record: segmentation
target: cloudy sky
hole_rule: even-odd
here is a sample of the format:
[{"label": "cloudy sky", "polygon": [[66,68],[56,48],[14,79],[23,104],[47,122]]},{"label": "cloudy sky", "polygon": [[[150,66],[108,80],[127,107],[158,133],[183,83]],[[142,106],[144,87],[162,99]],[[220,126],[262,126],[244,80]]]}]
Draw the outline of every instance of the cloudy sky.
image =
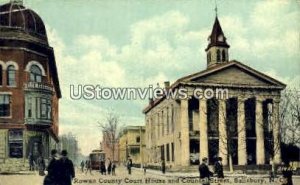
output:
[{"label": "cloudy sky", "polygon": [[[161,83],[168,80],[172,82],[185,75],[205,69],[206,65],[206,55],[204,50],[207,45],[207,38],[210,34],[215,17],[214,6],[214,0],[94,0],[25,0],[25,5],[34,10],[40,15],[46,24],[49,43],[54,47],[63,97],[60,101],[60,134],[71,132],[77,135],[83,154],[87,154],[93,149],[99,147],[101,136],[100,131],[97,127],[97,121],[104,121],[107,109],[112,109],[120,115],[122,124],[144,125],[144,116],[141,111],[147,104],[147,100],[126,101],[118,100],[71,100],[70,95],[70,85],[89,84],[111,87],[147,87],[151,84]],[[252,1],[218,0],[218,16],[230,47],[230,59],[235,59],[256,69],[280,80],[290,86],[300,87],[300,44],[299,40],[300,20],[300,2],[296,0],[284,1]],[[0,0],[1,4],[10,0]]]}]

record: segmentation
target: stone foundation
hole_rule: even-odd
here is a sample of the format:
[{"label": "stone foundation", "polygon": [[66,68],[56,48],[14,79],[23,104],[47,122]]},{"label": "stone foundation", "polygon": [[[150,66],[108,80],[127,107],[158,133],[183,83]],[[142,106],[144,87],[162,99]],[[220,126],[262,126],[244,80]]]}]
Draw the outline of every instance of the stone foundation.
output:
[{"label": "stone foundation", "polygon": [[27,159],[25,161],[22,157],[22,159],[16,159],[10,158],[12,159],[7,158],[9,159],[1,159],[0,162],[0,173],[12,173],[22,171],[28,171],[29,169],[29,163]]}]

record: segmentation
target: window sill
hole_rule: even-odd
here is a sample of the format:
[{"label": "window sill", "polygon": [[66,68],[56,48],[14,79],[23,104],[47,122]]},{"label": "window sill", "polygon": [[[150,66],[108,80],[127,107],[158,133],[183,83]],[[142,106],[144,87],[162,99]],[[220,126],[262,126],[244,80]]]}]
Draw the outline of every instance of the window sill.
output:
[{"label": "window sill", "polygon": [[13,117],[11,116],[0,116],[0,119],[11,119]]},{"label": "window sill", "polygon": [[17,88],[17,86],[15,85],[13,86],[6,86],[9,88]]}]

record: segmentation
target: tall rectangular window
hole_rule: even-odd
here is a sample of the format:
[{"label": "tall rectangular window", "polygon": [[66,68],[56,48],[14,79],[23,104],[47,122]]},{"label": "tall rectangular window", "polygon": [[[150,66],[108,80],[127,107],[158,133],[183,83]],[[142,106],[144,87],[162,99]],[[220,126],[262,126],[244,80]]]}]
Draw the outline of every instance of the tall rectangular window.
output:
[{"label": "tall rectangular window", "polygon": [[12,158],[22,158],[23,156],[23,131],[21,130],[10,130],[9,133],[9,156]]},{"label": "tall rectangular window", "polygon": [[8,65],[7,72],[7,85],[10,86],[15,86],[16,84],[16,70],[15,66],[11,65],[9,67]]},{"label": "tall rectangular window", "polygon": [[10,116],[10,95],[1,94],[0,97],[0,117],[5,117]]},{"label": "tall rectangular window", "polygon": [[167,144],[166,147],[166,161],[170,161],[170,153],[169,144]]},{"label": "tall rectangular window", "polygon": [[2,86],[3,74],[2,64],[1,66],[0,64],[0,86]]},{"label": "tall rectangular window", "polygon": [[176,160],[175,159],[174,154],[174,143],[171,143],[171,147],[172,161]]},{"label": "tall rectangular window", "polygon": [[168,136],[169,132],[169,109],[167,106],[166,110],[166,114],[167,124],[166,122],[167,126],[167,131],[166,131]]},{"label": "tall rectangular window", "polygon": [[41,98],[40,101],[40,114],[41,118],[51,119],[52,109],[51,104],[51,100],[49,99]]},{"label": "tall rectangular window", "polygon": [[31,118],[32,116],[32,98],[28,98],[28,117]]}]

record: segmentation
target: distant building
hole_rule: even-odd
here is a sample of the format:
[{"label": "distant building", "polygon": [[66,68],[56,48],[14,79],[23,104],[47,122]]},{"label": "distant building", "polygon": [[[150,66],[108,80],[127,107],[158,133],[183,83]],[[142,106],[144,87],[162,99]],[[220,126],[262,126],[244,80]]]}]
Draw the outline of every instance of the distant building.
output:
[{"label": "distant building", "polygon": [[[165,87],[173,92],[181,88],[187,89],[188,98],[166,98],[166,96],[149,102],[149,104],[143,111],[145,115],[146,125],[146,143],[149,159],[147,162],[159,165],[161,160],[165,160],[168,165],[176,166],[180,169],[184,166],[196,165],[204,157],[208,158],[210,164],[213,164],[218,156],[223,158],[223,164],[228,166],[228,161],[232,161],[233,165],[260,165],[269,164],[270,158],[277,164],[281,164],[280,133],[279,106],[280,98],[280,92],[284,89],[286,85],[270,77],[235,60],[229,60],[229,46],[218,19],[217,16],[211,33],[208,39],[208,45],[205,50],[207,54],[207,69],[178,79],[174,84],[170,85],[167,82]],[[194,96],[195,89],[211,89],[214,96],[217,92],[217,89],[223,89],[227,90],[228,98],[199,98]]]},{"label": "distant building", "polygon": [[58,142],[58,106],[61,95],[53,47],[49,46],[45,26],[42,20],[37,13],[23,6],[22,1],[13,0],[0,6],[0,171],[12,171],[27,170],[28,163],[27,159],[30,153],[36,159],[40,154],[48,159],[50,151],[50,146],[54,143]]},{"label": "distant building", "polygon": [[78,162],[78,158],[77,158],[80,154],[79,155],[78,141],[76,137],[70,133],[62,135],[59,138],[58,149],[59,151],[66,150],[67,150],[68,154],[68,158],[72,160],[74,163]]},{"label": "distant building", "polygon": [[120,133],[119,142],[119,146],[120,162],[124,162],[126,161],[128,156],[130,156],[133,161],[133,164],[140,164],[144,163],[145,159],[145,146],[146,148],[145,141],[145,127],[143,126],[128,126]]},{"label": "distant building", "polygon": [[112,141],[109,136],[105,133],[103,133],[102,143],[101,141],[100,146],[100,147],[103,151],[105,153],[105,157],[106,159],[110,158],[110,160],[114,160],[115,162],[119,162],[119,148],[118,141],[117,137],[116,139]]}]

